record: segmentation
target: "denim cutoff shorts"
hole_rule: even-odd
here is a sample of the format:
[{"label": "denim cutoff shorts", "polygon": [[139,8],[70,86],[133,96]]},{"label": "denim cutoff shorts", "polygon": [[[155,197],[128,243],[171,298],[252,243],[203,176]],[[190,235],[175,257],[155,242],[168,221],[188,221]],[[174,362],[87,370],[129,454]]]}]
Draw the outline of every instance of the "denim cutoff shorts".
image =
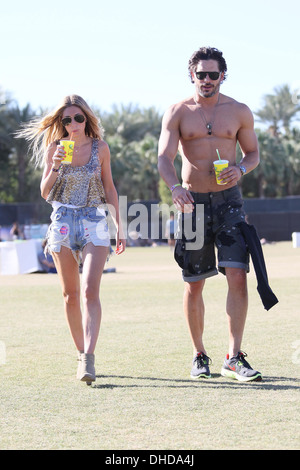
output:
[{"label": "denim cutoff shorts", "polygon": [[61,205],[58,209],[53,211],[51,215],[51,223],[48,230],[47,237],[47,252],[54,252],[59,253],[61,250],[61,246],[65,246],[71,250],[76,260],[79,262],[79,254],[88,243],[92,242],[94,246],[101,246],[110,247],[110,238],[105,210],[101,208],[92,207],[76,208],[69,208]]},{"label": "denim cutoff shorts", "polygon": [[[176,235],[177,239],[174,254],[175,259],[182,270],[183,280],[187,282],[195,282],[216,275],[219,271],[224,275],[226,267],[240,268],[249,273],[249,252],[248,247],[239,227],[239,223],[245,222],[245,213],[243,209],[243,202],[238,186],[233,187],[219,192],[201,193],[197,193],[191,192],[195,202],[193,214],[179,213],[178,227],[181,227]],[[186,238],[183,230],[185,218],[192,218],[192,222],[194,227],[196,226],[196,204],[203,204],[203,245],[198,249],[187,249],[187,242],[191,241]],[[216,261],[215,250],[217,251],[218,263],[218,271],[216,267]]]}]

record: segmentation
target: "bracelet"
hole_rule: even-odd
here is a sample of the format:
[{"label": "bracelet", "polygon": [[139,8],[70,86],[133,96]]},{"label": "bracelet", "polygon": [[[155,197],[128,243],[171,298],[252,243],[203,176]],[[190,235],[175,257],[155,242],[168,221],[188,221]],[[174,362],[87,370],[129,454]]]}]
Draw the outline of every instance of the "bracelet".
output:
[{"label": "bracelet", "polygon": [[246,170],[247,171],[245,167],[241,165],[240,164],[239,168],[241,172],[242,177],[244,174],[246,174]]},{"label": "bracelet", "polygon": [[58,169],[52,168],[52,172],[59,172],[59,167]]},{"label": "bracelet", "polygon": [[172,185],[170,189],[171,191],[172,193],[176,187],[181,186],[181,184],[177,183],[179,184]]}]

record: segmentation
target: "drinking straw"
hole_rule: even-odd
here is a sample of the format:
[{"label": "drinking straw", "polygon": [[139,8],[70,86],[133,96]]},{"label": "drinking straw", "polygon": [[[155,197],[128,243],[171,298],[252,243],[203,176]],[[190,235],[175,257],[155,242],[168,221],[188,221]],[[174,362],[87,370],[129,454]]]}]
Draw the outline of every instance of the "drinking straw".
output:
[{"label": "drinking straw", "polygon": [[218,149],[216,149],[216,150],[219,160],[221,160],[221,159]]},{"label": "drinking straw", "polygon": [[[73,133],[74,132],[72,132],[69,140],[72,141]],[[74,144],[73,146],[73,151],[74,149]]]}]

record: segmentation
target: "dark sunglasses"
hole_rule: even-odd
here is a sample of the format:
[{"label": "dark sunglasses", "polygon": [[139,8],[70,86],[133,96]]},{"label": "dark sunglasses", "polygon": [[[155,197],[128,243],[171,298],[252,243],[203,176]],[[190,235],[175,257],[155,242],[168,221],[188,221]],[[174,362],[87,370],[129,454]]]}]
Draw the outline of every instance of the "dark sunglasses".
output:
[{"label": "dark sunglasses", "polygon": [[[81,114],[76,114],[73,119],[78,123],[83,123],[85,120],[85,116]],[[71,124],[72,120],[72,118],[68,116],[63,118],[62,119],[62,123],[64,127],[65,127]]]},{"label": "dark sunglasses", "polygon": [[209,72],[202,71],[198,72],[195,72],[196,77],[200,80],[204,80],[206,78],[207,74],[211,80],[215,80],[214,81],[218,79],[221,73],[222,72]]}]

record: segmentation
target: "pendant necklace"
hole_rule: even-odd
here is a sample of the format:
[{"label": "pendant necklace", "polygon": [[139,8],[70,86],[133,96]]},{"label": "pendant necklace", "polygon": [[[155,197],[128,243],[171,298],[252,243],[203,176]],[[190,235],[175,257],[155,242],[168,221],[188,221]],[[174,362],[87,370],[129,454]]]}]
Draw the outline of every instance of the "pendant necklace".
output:
[{"label": "pendant necklace", "polygon": [[[218,100],[214,108],[212,119],[210,122],[207,122],[206,118],[205,117],[204,111],[202,111],[201,107],[198,108],[199,110],[204,123],[207,130],[208,135],[212,135],[212,129],[214,122],[215,118],[216,108],[218,106],[219,102],[220,94],[218,97]],[[198,104],[194,97],[194,101],[197,106]]]},{"label": "pendant necklace", "polygon": [[80,145],[75,145],[74,148],[74,152],[77,153],[81,150],[81,146],[82,148],[85,144],[86,145],[87,142],[84,142]]}]

